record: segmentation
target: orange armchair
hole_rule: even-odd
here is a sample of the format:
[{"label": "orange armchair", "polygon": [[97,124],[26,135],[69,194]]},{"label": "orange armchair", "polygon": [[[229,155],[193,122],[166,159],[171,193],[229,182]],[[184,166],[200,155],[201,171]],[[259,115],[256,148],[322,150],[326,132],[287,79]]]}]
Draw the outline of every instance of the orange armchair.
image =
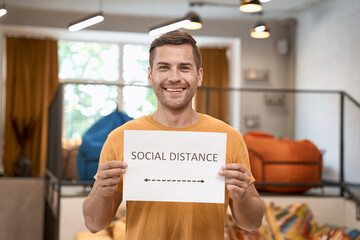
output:
[{"label": "orange armchair", "polygon": [[256,180],[258,190],[264,190],[273,192],[292,193],[304,192],[314,186],[320,186],[322,182],[322,153],[310,140],[300,140],[280,139],[264,132],[249,132],[244,135],[244,139],[247,145],[252,172]]}]

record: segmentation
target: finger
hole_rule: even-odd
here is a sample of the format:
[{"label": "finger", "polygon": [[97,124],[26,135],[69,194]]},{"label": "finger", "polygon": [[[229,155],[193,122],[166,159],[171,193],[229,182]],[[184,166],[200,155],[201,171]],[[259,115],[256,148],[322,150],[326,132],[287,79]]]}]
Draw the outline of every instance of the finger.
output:
[{"label": "finger", "polygon": [[121,177],[113,177],[115,178],[110,178],[103,180],[99,183],[101,187],[106,187],[115,186],[121,181]]},{"label": "finger", "polygon": [[249,169],[248,169],[244,166],[240,164],[236,163],[237,164],[227,164],[222,166],[219,172],[220,175],[224,176],[226,174],[236,174],[240,173],[244,174],[248,174],[250,173]]},{"label": "finger", "polygon": [[232,179],[226,179],[225,183],[228,185],[232,185],[236,187],[242,188],[246,188],[248,186],[248,182],[244,181],[241,181],[234,178],[230,178]]},{"label": "finger", "polygon": [[99,170],[98,177],[98,178],[103,179],[118,177],[122,176],[120,175],[124,173],[125,173],[125,169],[121,169],[117,168],[118,169],[111,169],[103,170]]},{"label": "finger", "polygon": [[220,175],[225,177],[227,179],[233,179],[231,178],[237,179],[243,181],[249,181],[250,179],[250,173],[249,171],[243,172],[236,170],[220,170],[219,173]]},{"label": "finger", "polygon": [[243,172],[245,172],[249,171],[246,167],[241,164],[237,163],[233,163],[231,164],[226,164],[221,167],[222,170],[235,170]]},{"label": "finger", "polygon": [[245,193],[246,189],[244,188],[240,188],[236,186],[232,185],[227,185],[227,189],[228,189],[230,193],[235,194],[239,196],[243,196]]},{"label": "finger", "polygon": [[116,168],[120,168],[124,169],[127,168],[128,164],[127,162],[119,161],[110,161],[105,163],[104,163],[99,166],[99,168],[101,168],[103,170]]}]

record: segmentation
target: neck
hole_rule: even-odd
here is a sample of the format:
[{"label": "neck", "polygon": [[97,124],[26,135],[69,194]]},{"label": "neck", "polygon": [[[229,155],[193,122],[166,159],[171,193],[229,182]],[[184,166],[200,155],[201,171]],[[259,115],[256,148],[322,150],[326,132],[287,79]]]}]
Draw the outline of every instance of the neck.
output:
[{"label": "neck", "polygon": [[195,124],[200,118],[200,113],[195,112],[192,108],[189,108],[189,109],[177,111],[169,110],[165,110],[157,109],[157,111],[151,115],[151,118],[162,125],[169,127],[176,128],[182,128]]}]

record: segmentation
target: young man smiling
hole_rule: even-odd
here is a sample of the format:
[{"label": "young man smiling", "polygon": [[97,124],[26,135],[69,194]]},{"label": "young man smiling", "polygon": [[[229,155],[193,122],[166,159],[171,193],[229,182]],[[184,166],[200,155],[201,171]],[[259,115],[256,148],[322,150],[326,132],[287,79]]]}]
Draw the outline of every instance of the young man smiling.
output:
[{"label": "young man smiling", "polygon": [[157,109],[153,114],[130,121],[110,133],[102,149],[98,171],[94,185],[91,192],[84,202],[83,211],[87,228],[92,232],[96,232],[108,226],[111,222],[122,200],[122,176],[126,173],[127,163],[123,161],[124,143],[124,130],[192,131],[199,132],[219,132],[227,134],[226,153],[226,163],[219,171],[219,175],[224,176],[226,184],[225,197],[225,204],[136,201],[127,201],[126,208],[126,239],[151,239],[158,240],[181,239],[186,240],[197,239],[216,240],[224,238],[224,216],[229,205],[238,226],[249,231],[255,231],[260,227],[264,211],[263,203],[254,186],[254,179],[251,174],[246,146],[240,133],[230,126],[221,121],[204,114],[197,113],[192,107],[192,100],[203,79],[203,72],[199,50],[193,37],[186,32],[177,30],[165,34],[154,40],[150,48],[150,53],[148,73],[148,80],[156,95],[158,102]]}]

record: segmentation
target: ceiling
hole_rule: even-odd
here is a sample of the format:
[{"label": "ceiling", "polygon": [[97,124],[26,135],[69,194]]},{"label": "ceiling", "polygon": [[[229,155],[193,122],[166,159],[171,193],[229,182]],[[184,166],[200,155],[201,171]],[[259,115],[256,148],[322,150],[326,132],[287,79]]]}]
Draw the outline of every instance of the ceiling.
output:
[{"label": "ceiling", "polygon": [[[184,17],[189,10],[191,10],[199,14],[202,19],[224,19],[233,20],[258,17],[258,15],[240,12],[238,8],[239,0],[30,0],[2,0],[8,9],[15,8],[30,8],[42,10],[64,11],[71,12],[79,12],[79,15],[97,12],[102,9],[104,15],[108,14],[117,15],[126,15],[150,17],[162,17],[177,18]],[[270,19],[285,19],[294,16],[294,14],[309,8],[321,0],[273,0],[263,4],[263,18]],[[199,3],[205,3],[201,6],[197,5],[190,7],[190,2]]]}]

